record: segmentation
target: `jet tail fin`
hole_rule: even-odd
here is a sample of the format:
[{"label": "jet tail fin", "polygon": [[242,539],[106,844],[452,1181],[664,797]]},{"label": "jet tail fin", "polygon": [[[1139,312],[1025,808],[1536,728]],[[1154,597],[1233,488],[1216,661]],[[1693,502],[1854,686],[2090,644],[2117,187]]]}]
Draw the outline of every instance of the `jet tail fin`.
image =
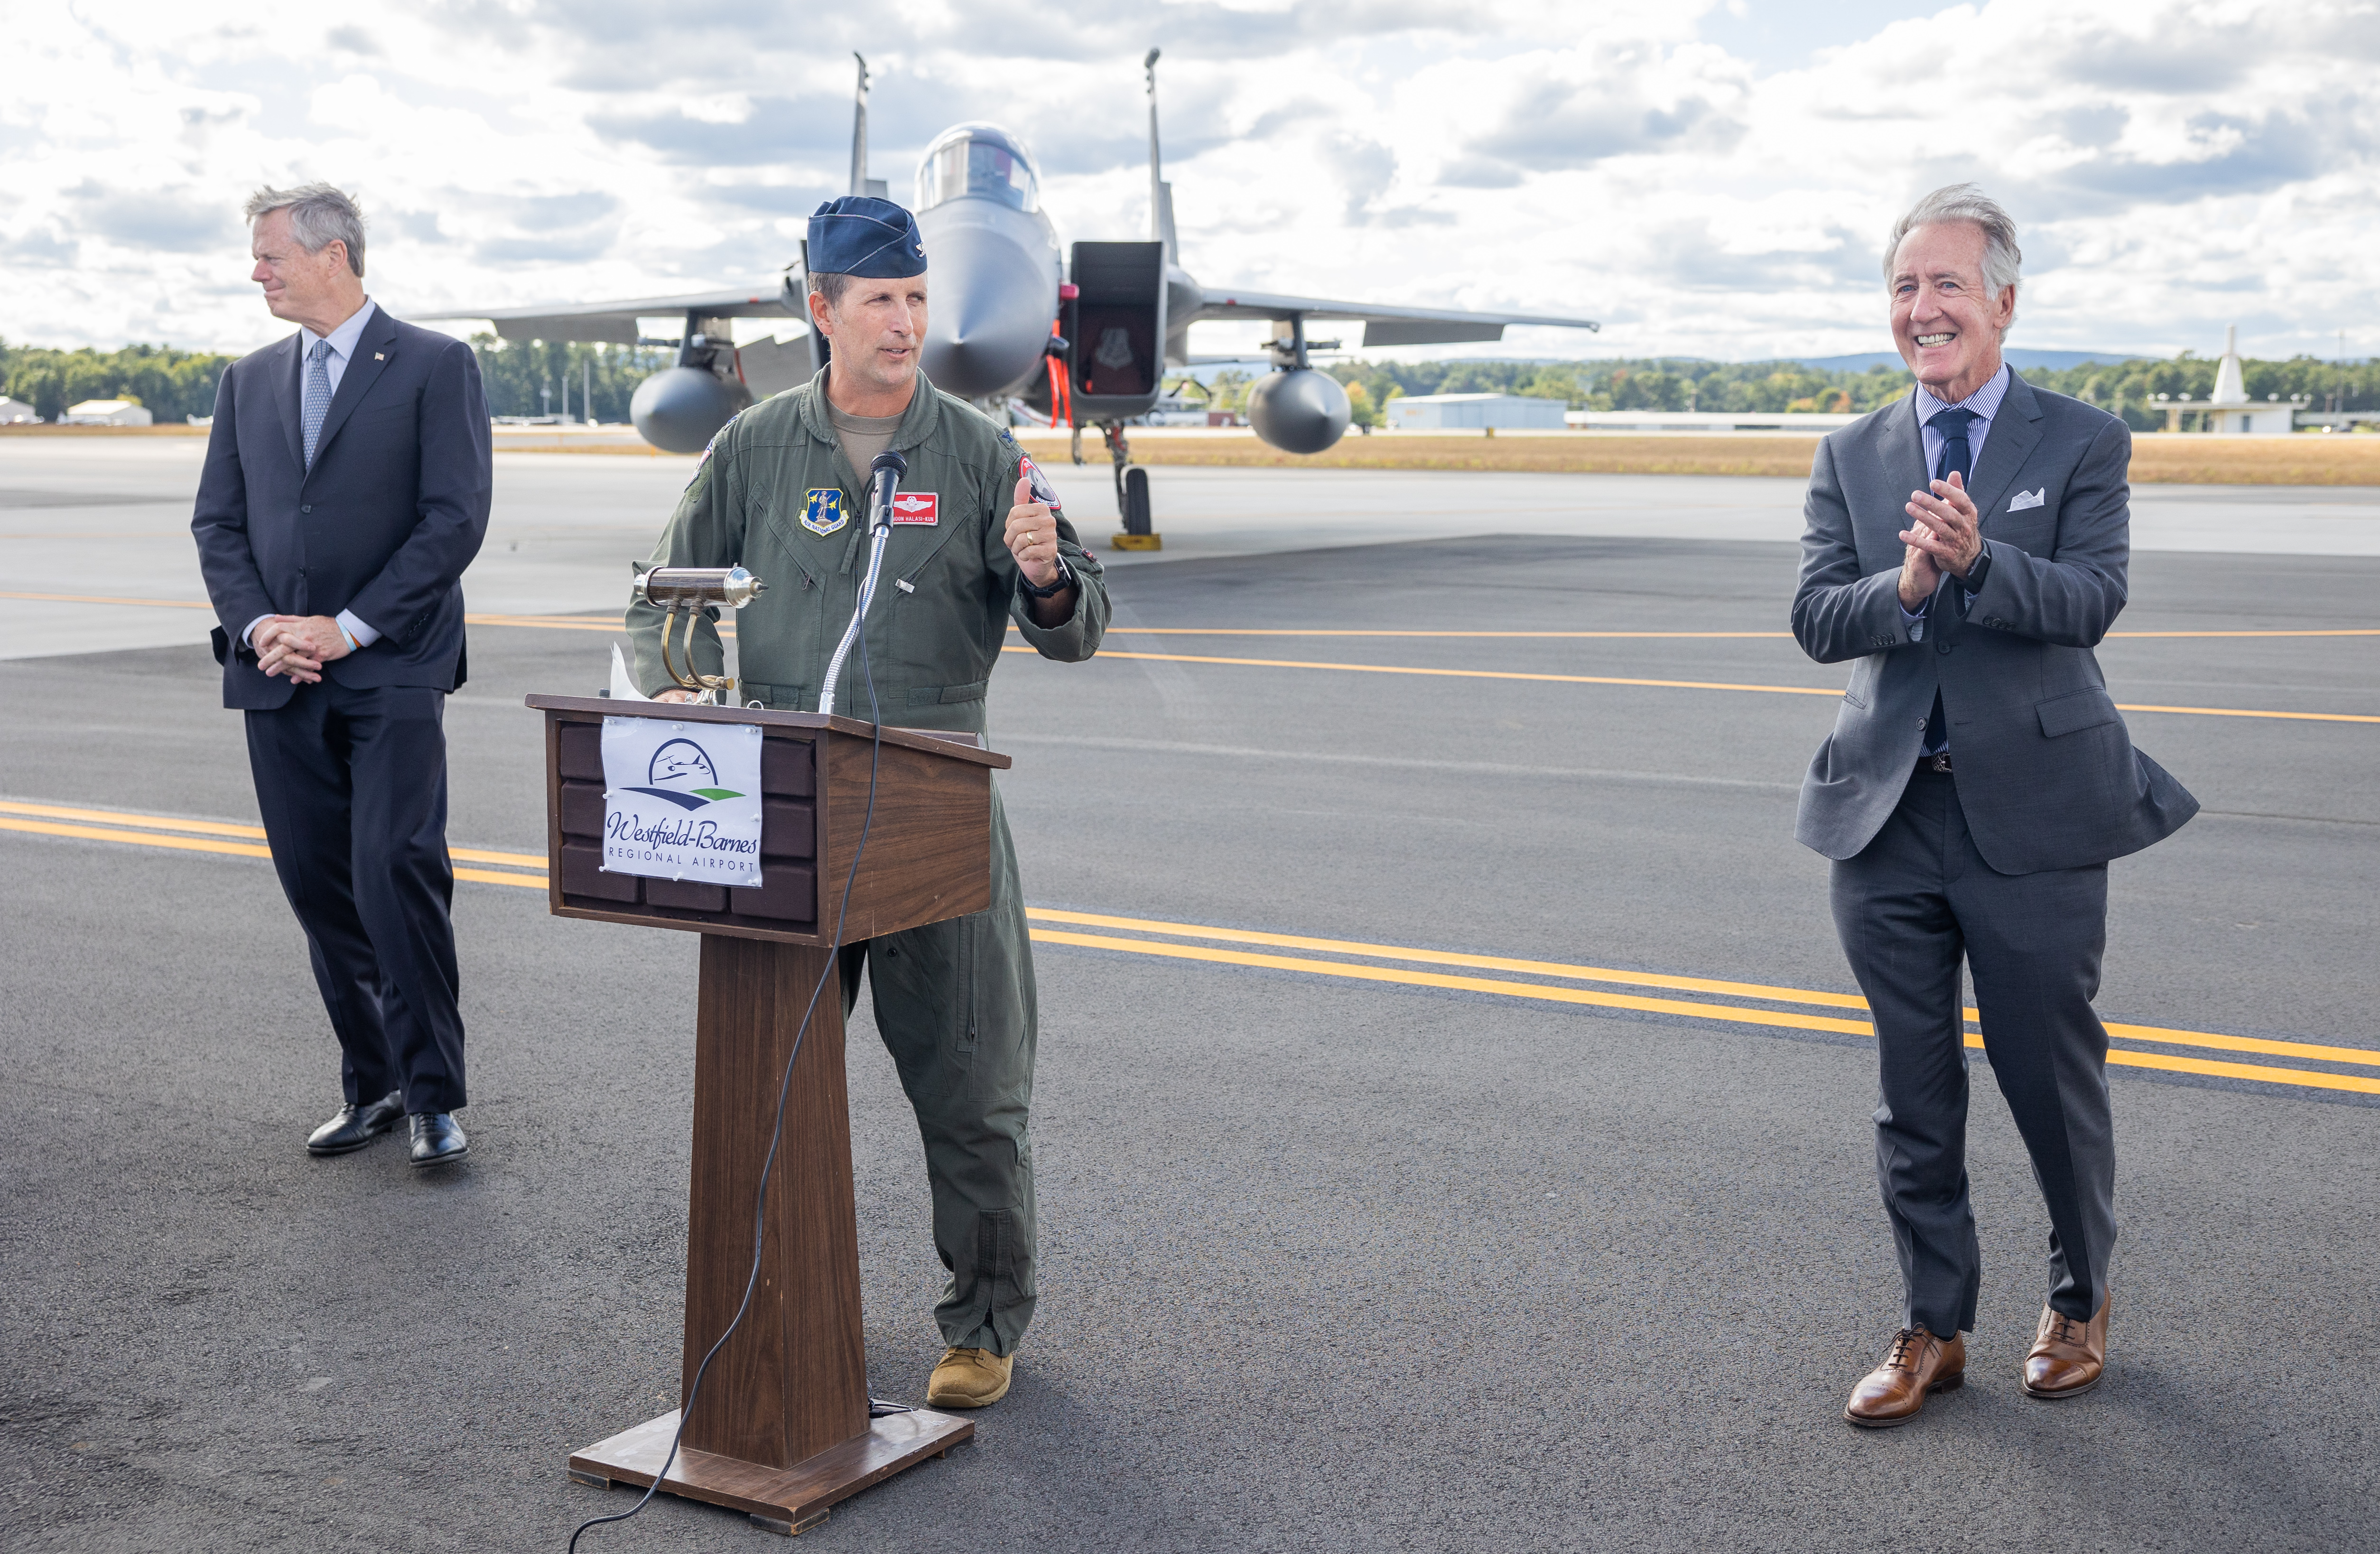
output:
[{"label": "jet tail fin", "polygon": [[869,74],[864,56],[855,52],[857,72],[855,98],[855,115],[848,193],[855,196],[875,195],[881,197],[886,187],[882,180],[869,180],[867,171],[867,106]]},{"label": "jet tail fin", "polygon": [[1170,184],[1162,178],[1155,69],[1162,51],[1152,46],[1144,61],[1147,91],[1149,104],[1149,165],[1151,209],[1150,239],[1162,245],[1164,261],[1169,264],[1174,261],[1176,248]]}]

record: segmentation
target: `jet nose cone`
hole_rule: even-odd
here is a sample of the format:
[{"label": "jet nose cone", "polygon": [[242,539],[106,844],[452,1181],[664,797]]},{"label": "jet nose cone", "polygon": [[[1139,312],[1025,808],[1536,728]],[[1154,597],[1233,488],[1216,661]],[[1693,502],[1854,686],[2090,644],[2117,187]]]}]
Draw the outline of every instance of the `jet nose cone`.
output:
[{"label": "jet nose cone", "polygon": [[1037,370],[1055,311],[1056,273],[1010,236],[989,226],[961,225],[935,233],[929,238],[932,291],[924,349],[924,370],[937,388],[973,399],[1024,387]]}]

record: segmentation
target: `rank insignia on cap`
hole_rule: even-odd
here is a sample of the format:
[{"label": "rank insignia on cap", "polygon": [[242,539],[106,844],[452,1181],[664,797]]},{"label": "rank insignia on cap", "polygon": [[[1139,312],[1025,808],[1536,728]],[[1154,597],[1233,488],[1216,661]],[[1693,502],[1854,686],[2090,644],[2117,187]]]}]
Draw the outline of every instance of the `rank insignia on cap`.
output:
[{"label": "rank insignia on cap", "polygon": [[800,520],[802,527],[813,533],[821,536],[832,534],[845,526],[849,516],[842,508],[843,492],[838,489],[812,489],[806,492],[806,509]]},{"label": "rank insignia on cap", "polygon": [[931,492],[901,492],[893,499],[892,523],[895,525],[938,526],[938,494]]}]

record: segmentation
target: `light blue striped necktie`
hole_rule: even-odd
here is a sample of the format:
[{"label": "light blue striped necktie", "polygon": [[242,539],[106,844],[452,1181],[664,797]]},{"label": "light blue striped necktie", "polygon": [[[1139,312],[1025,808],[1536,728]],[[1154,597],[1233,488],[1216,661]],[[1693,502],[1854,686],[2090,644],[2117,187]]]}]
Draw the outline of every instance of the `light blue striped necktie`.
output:
[{"label": "light blue striped necktie", "polygon": [[327,367],[332,346],[327,339],[319,339],[310,351],[303,390],[302,426],[305,463],[310,471],[333,395]]}]

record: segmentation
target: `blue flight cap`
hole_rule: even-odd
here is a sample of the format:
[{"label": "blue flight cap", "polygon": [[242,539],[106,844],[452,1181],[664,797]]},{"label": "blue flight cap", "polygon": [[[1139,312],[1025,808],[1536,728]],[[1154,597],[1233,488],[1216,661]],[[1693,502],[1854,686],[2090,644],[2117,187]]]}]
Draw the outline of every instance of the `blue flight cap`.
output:
[{"label": "blue flight cap", "polygon": [[909,211],[888,200],[861,196],[844,196],[821,204],[808,222],[807,264],[811,273],[840,273],[868,278],[903,278],[923,273],[927,268],[926,254],[915,218]]}]

